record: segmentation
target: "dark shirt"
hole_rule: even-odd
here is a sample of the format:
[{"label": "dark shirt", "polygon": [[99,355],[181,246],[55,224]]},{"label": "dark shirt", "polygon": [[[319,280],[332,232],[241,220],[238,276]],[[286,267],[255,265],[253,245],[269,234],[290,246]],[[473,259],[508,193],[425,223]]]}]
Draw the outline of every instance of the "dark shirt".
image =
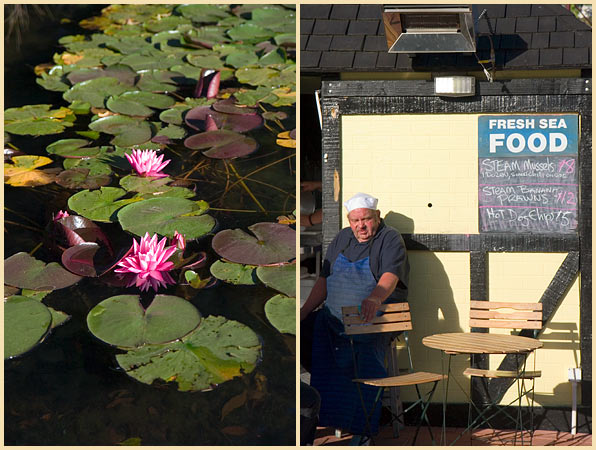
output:
[{"label": "dark shirt", "polygon": [[388,297],[394,299],[407,300],[410,267],[404,242],[399,232],[395,229],[386,225],[382,219],[378,229],[372,240],[362,243],[358,242],[350,227],[342,229],[328,247],[323,264],[320,276],[326,278],[332,273],[333,263],[341,252],[351,263],[370,256],[370,269],[377,282],[383,273],[389,272],[397,276],[399,281],[395,291]]}]

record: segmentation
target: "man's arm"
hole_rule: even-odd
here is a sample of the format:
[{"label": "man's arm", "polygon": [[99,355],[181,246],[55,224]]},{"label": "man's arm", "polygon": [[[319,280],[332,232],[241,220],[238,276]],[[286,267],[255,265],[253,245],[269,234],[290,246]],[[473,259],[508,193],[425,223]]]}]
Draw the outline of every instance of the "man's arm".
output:
[{"label": "man's arm", "polygon": [[326,278],[320,276],[315,283],[305,303],[301,308],[300,313],[300,319],[301,321],[307,317],[311,312],[324,302],[327,295]]},{"label": "man's arm", "polygon": [[395,289],[399,280],[398,276],[390,272],[384,272],[381,276],[376,286],[368,297],[364,299],[361,305],[361,312],[363,317],[366,322],[371,322],[373,319],[379,307],[389,296]]}]

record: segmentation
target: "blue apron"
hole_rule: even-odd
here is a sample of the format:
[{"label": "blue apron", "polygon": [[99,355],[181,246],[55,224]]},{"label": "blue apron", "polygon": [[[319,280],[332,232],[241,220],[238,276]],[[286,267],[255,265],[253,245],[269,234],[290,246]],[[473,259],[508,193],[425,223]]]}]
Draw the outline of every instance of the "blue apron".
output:
[{"label": "blue apron", "polygon": [[[341,319],[341,306],[361,305],[362,300],[368,297],[377,284],[376,280],[371,271],[369,262],[370,256],[351,263],[341,252],[335,261],[330,275],[327,279],[327,297],[325,306],[315,319],[312,355],[311,386],[319,391],[321,398],[319,425],[337,428],[356,434],[364,434],[366,430],[366,422],[356,384],[351,381],[355,377],[369,378],[386,377],[385,354],[390,337],[387,333],[374,335],[352,335],[356,357],[356,371],[349,339],[345,334]],[[367,411],[373,406],[377,388],[361,385],[361,389]],[[380,402],[370,420],[371,432],[377,434],[381,408]]]}]

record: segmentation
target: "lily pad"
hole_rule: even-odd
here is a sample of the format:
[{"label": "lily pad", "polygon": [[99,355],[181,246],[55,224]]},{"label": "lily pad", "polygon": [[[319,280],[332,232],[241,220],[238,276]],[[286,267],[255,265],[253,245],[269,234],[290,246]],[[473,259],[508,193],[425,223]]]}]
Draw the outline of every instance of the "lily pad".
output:
[{"label": "lily pad", "polygon": [[259,60],[258,56],[253,52],[246,51],[244,52],[238,52],[230,54],[226,58],[226,64],[231,66],[235,68],[241,68],[239,67],[247,66],[252,64],[256,64]]},{"label": "lily pad", "polygon": [[111,181],[110,175],[104,174],[94,175],[90,174],[90,169],[86,168],[73,168],[75,169],[66,170],[57,175],[56,179],[56,183],[69,189],[96,189],[100,187],[109,185]]},{"label": "lily pad", "polygon": [[199,68],[212,69],[216,70],[224,68],[224,64],[217,55],[208,55],[210,56],[202,55],[190,55],[185,59],[192,65]]},{"label": "lily pad", "polygon": [[91,106],[101,108],[105,107],[105,101],[108,97],[121,94],[126,91],[132,88],[120,82],[117,78],[111,77],[102,77],[100,78],[92,79],[78,83],[64,93],[63,98],[70,102],[77,100],[83,102],[89,102]]},{"label": "lily pad", "polygon": [[141,304],[137,295],[119,295],[104,300],[94,307],[87,316],[87,324],[91,333],[101,340],[111,345],[126,348],[133,348],[148,345],[161,344],[179,339],[197,327],[201,320],[201,313],[188,301],[179,297],[166,295],[156,295],[150,306],[145,310]]},{"label": "lily pad", "polygon": [[255,129],[259,127],[263,124],[263,120],[261,116],[257,114],[229,114],[216,111],[211,106],[199,106],[188,111],[184,117],[186,124],[192,128],[204,132],[207,128],[206,123],[208,117],[211,117],[217,126],[218,129],[222,129],[234,131],[241,133]]},{"label": "lily pad", "polygon": [[68,73],[67,78],[73,85],[85,81],[93,79],[106,77],[115,78],[123,85],[134,86],[137,75],[135,71],[129,66],[121,64],[115,64],[105,68],[85,68],[74,70]]},{"label": "lily pad", "polygon": [[55,180],[55,170],[37,170],[37,168],[42,167],[53,162],[51,159],[42,156],[28,155],[22,155],[11,157],[12,163],[4,163],[4,171],[5,183],[15,186],[38,186],[48,184]]},{"label": "lily pad", "polygon": [[296,299],[281,295],[277,295],[266,302],[265,307],[265,313],[269,321],[276,329],[282,333],[296,334]]},{"label": "lily pad", "polygon": [[210,316],[205,318],[194,332],[173,343],[156,346],[147,346],[116,356],[117,361],[127,374],[141,382],[149,384],[158,379],[166,381],[175,380],[180,391],[199,391],[210,390],[224,382],[253,371],[259,360],[261,353],[261,347],[258,336],[249,328],[241,323],[218,316]]},{"label": "lily pad", "polygon": [[234,285],[256,285],[254,274],[256,266],[252,265],[246,265],[219,260],[210,266],[210,271],[213,276],[218,279]]},{"label": "lily pad", "polygon": [[91,130],[103,132],[109,134],[115,135],[111,142],[112,144],[123,147],[129,147],[135,145],[142,144],[150,140],[152,135],[151,125],[145,121],[140,121],[127,116],[115,115],[98,119],[90,124],[89,127]]},{"label": "lily pad", "polygon": [[200,4],[189,4],[187,5],[181,5],[176,8],[177,12],[181,14],[182,16],[191,20],[197,23],[201,23],[218,22],[219,20],[230,16],[228,9],[228,5]]},{"label": "lily pad", "polygon": [[4,111],[4,130],[9,133],[20,135],[30,135],[37,136],[61,133],[67,127],[72,127],[76,117],[69,108],[62,107],[56,110],[51,110],[51,105],[42,104],[40,105],[29,105],[18,108],[11,108]]},{"label": "lily pad", "polygon": [[284,264],[286,265],[272,266],[261,266],[257,268],[257,276],[265,285],[278,291],[290,297],[296,297],[296,264]]},{"label": "lily pad", "polygon": [[52,317],[51,329],[53,329],[61,325],[70,319],[71,316],[61,311],[55,310],[54,308],[48,307]]},{"label": "lily pad", "polygon": [[204,155],[211,158],[220,159],[228,159],[246,156],[254,152],[258,147],[258,143],[253,138],[245,137],[243,139],[229,144],[214,147],[209,150],[203,152]]},{"label": "lily pad", "polygon": [[101,148],[97,147],[86,148],[85,146],[91,143],[87,140],[83,139],[61,139],[47,146],[46,151],[50,154],[55,154],[67,158],[78,158],[93,157],[99,154]]},{"label": "lily pad", "polygon": [[79,214],[91,220],[103,222],[111,222],[115,220],[112,217],[115,212],[124,206],[132,203],[140,201],[140,199],[119,199],[126,195],[126,191],[122,189],[113,187],[103,187],[98,190],[85,190],[74,194],[68,200],[68,207]]},{"label": "lily pad", "polygon": [[52,316],[50,310],[42,303],[32,298],[21,296],[12,296],[7,299],[4,304],[4,358],[9,359],[22,354],[31,349],[45,337],[49,330],[52,322]]},{"label": "lily pad", "polygon": [[123,229],[139,236],[143,236],[147,232],[151,235],[155,233],[172,238],[176,230],[188,240],[196,239],[210,232],[216,223],[212,216],[204,214],[208,207],[205,202],[197,202],[182,198],[169,197],[167,198],[153,198],[141,201],[127,206],[118,212],[118,219]]},{"label": "lily pad", "polygon": [[61,289],[72,285],[80,281],[81,277],[77,276],[66,270],[60,265],[54,262],[47,264],[42,261],[38,260],[24,252],[19,252],[4,260],[4,282],[9,285],[22,288],[36,290],[52,290]]},{"label": "lily pad", "polygon": [[130,116],[147,117],[151,116],[154,112],[151,108],[134,101],[124,99],[120,96],[115,97],[111,97],[107,100],[106,105],[108,109],[116,113],[122,114]]},{"label": "lily pad", "polygon": [[143,198],[160,197],[170,197],[191,198],[195,196],[195,194],[192,190],[182,187],[167,185],[173,180],[167,177],[156,179],[149,177],[141,177],[134,175],[130,175],[123,177],[120,181],[120,185],[128,191],[138,192]]},{"label": "lily pad", "polygon": [[229,30],[228,29],[228,34],[233,40],[247,42],[257,42],[265,40],[271,38],[275,33],[265,28],[252,23],[247,22],[239,25]]},{"label": "lily pad", "polygon": [[70,170],[83,169],[89,171],[88,175],[92,177],[103,177],[108,176],[112,174],[112,170],[109,164],[103,162],[98,158],[91,158],[79,159],[69,158],[64,160],[63,165],[66,170]]},{"label": "lily pad", "polygon": [[296,235],[294,230],[285,225],[274,223],[257,223],[247,228],[257,237],[254,237],[239,229],[224,230],[216,234],[212,241],[212,247],[220,256],[230,261],[245,264],[258,265],[275,264],[290,261],[296,257]]}]

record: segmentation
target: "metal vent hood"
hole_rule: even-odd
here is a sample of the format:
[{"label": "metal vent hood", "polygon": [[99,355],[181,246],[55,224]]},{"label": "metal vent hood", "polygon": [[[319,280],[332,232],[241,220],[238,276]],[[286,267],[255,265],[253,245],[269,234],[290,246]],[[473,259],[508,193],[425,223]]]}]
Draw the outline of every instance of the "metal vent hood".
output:
[{"label": "metal vent hood", "polygon": [[389,53],[471,53],[476,52],[474,24],[471,5],[420,5],[385,5],[383,15],[384,24]]}]

